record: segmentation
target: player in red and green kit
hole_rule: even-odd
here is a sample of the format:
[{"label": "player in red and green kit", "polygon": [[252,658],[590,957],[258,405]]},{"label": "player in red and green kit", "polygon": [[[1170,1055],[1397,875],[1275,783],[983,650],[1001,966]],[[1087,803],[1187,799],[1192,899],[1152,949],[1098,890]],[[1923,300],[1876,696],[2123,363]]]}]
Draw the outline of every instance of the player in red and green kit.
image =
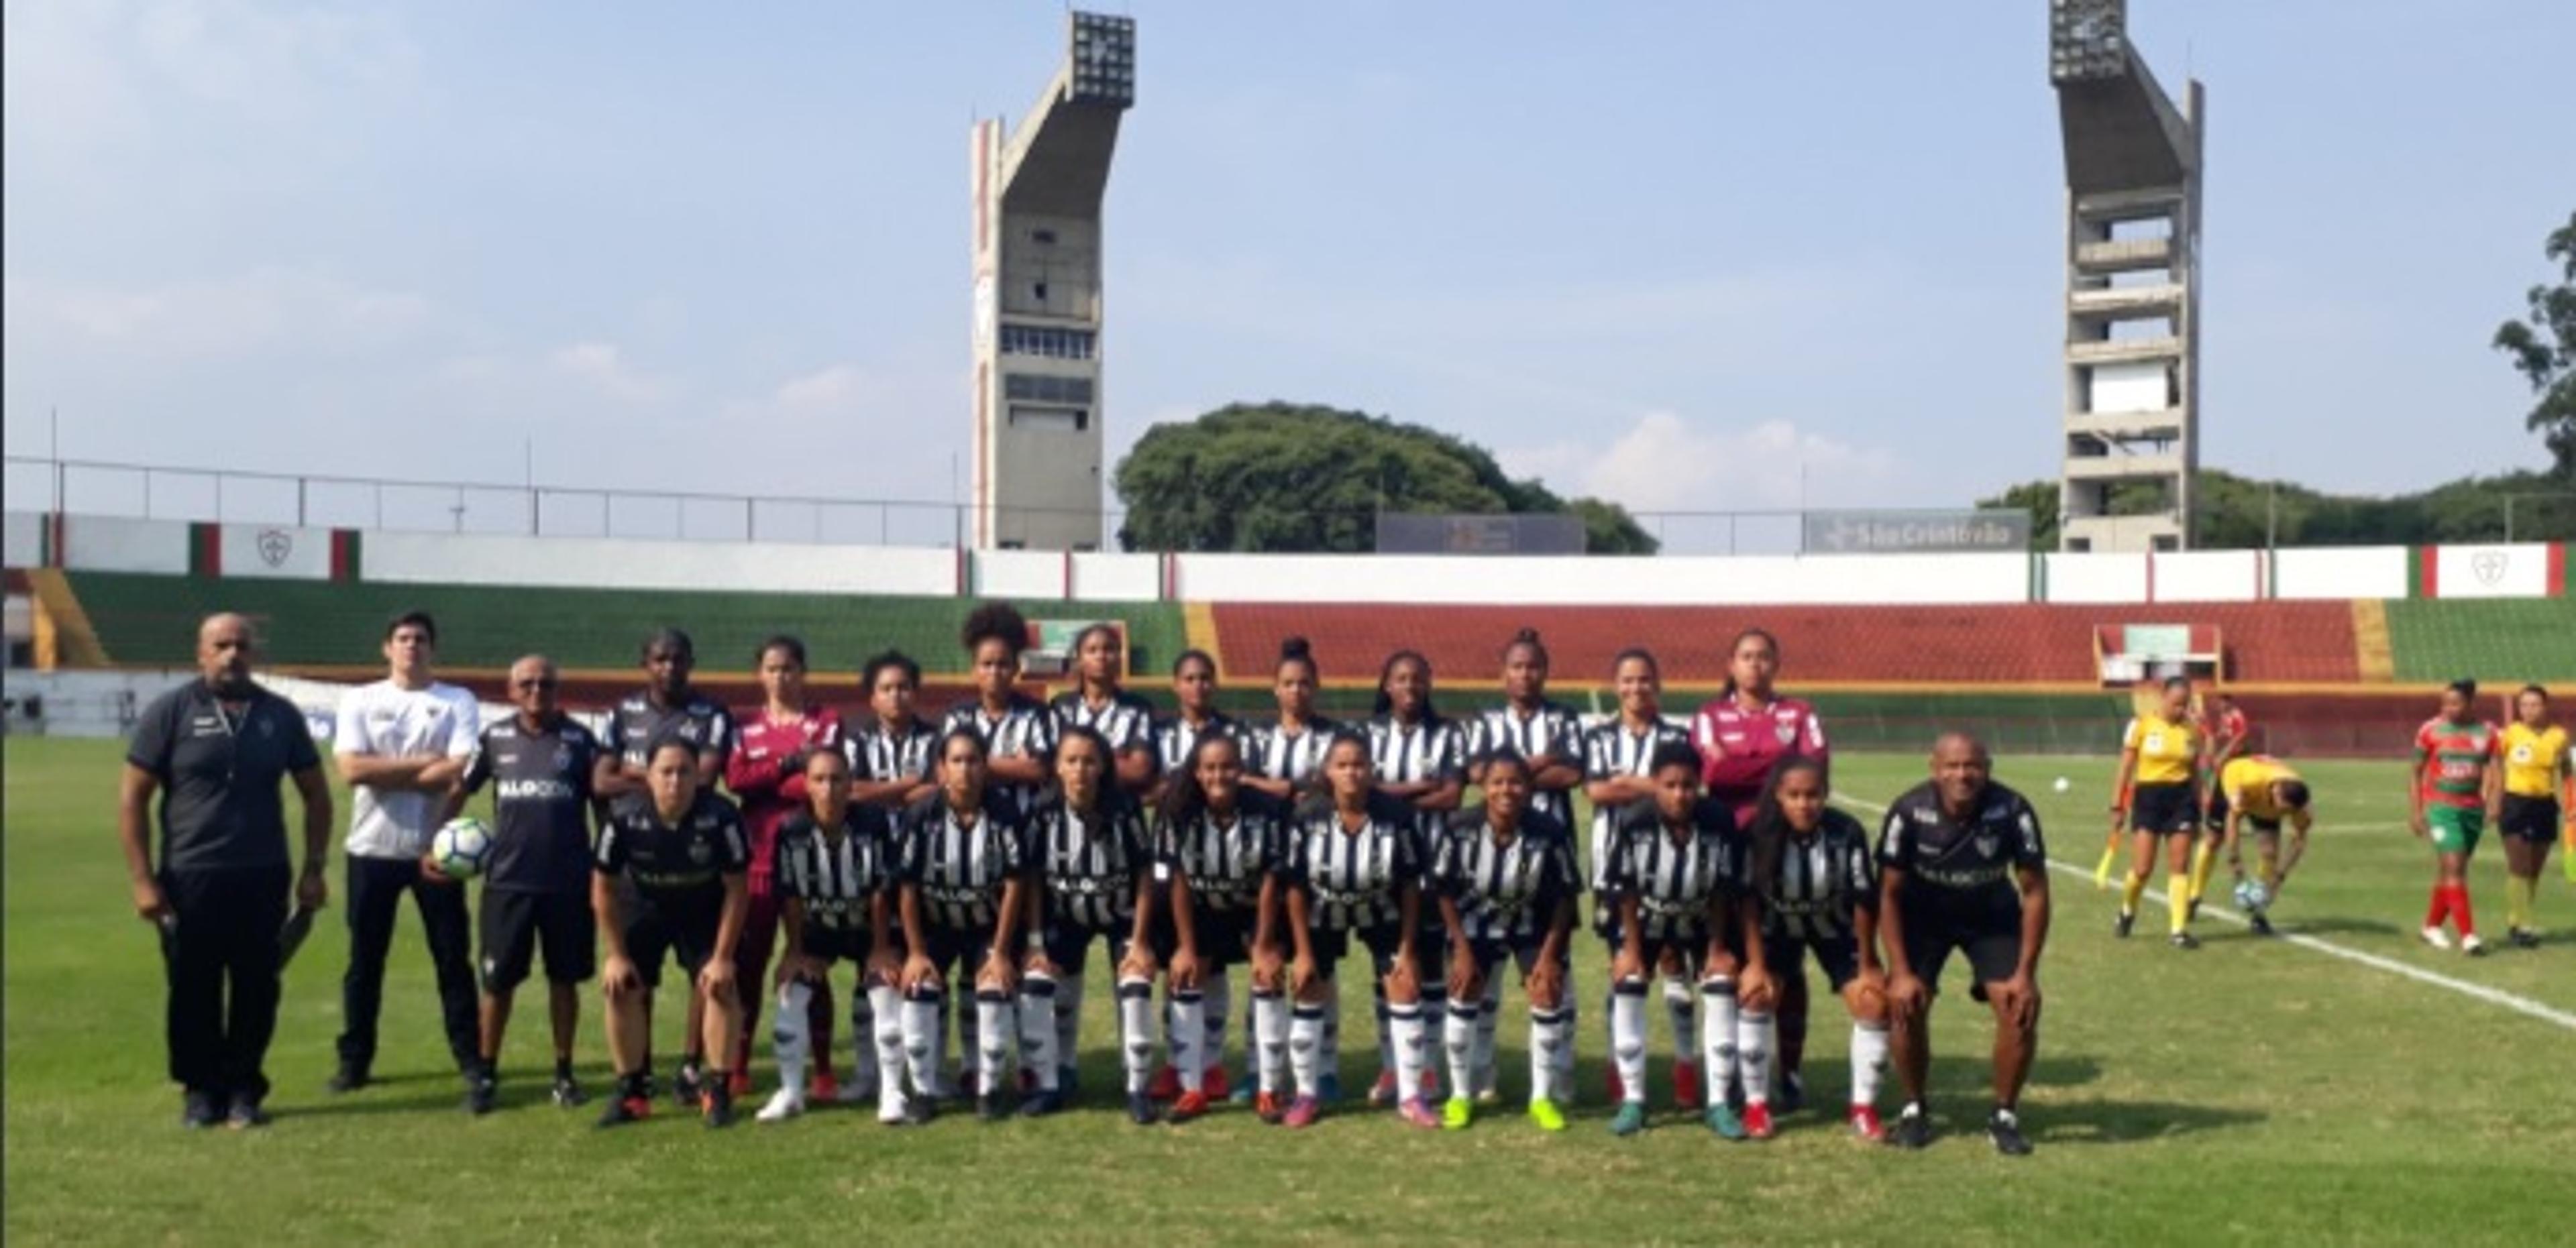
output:
[{"label": "player in red and green kit", "polygon": [[2418,728],[2410,774],[2411,829],[2417,837],[2430,839],[2437,853],[2437,876],[2421,937],[2430,946],[2445,949],[2453,947],[2442,926],[2447,918],[2458,929],[2460,950],[2475,957],[2485,951],[2474,927],[2465,873],[2490,812],[2500,803],[2500,734],[2495,726],[2474,717],[2475,680],[2452,681],[2442,694],[2441,714]]}]

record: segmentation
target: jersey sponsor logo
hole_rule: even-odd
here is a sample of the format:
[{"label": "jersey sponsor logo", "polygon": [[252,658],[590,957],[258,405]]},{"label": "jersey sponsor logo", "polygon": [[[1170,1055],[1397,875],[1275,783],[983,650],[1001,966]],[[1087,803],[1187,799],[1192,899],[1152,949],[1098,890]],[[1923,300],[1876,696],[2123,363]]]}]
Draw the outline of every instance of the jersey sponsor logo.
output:
[{"label": "jersey sponsor logo", "polygon": [[543,778],[539,779],[504,779],[495,786],[498,799],[507,801],[526,800],[540,801],[573,800],[579,796],[571,784],[558,779]]},{"label": "jersey sponsor logo", "polygon": [[1962,889],[1973,889],[2003,883],[2009,874],[2002,864],[1967,870],[1952,870],[1929,867],[1918,868],[1917,874],[1920,878],[1940,886]]}]

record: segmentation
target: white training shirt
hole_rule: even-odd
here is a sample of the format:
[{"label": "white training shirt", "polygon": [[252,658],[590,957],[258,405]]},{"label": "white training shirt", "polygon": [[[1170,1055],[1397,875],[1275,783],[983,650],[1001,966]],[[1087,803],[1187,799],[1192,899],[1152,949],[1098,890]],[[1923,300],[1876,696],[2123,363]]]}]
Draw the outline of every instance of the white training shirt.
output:
[{"label": "white training shirt", "polygon": [[[479,728],[479,707],[472,694],[458,687],[434,682],[423,690],[406,690],[385,679],[352,691],[341,703],[333,737],[335,755],[359,754],[389,758],[424,756],[464,757],[475,752]],[[344,849],[352,857],[387,859],[416,858],[425,853],[444,799],[441,794],[409,789],[378,790],[368,785],[353,786],[352,812]]]}]

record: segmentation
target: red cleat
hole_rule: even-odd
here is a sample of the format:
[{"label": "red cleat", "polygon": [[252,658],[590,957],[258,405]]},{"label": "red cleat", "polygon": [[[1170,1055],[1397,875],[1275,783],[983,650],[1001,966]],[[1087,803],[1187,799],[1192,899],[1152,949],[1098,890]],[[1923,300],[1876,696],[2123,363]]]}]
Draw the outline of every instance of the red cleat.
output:
[{"label": "red cleat", "polygon": [[828,1103],[838,1101],[840,1088],[836,1074],[829,1065],[817,1067],[810,1078],[810,1098],[816,1102]]},{"label": "red cleat", "polygon": [[1257,1118],[1266,1124],[1277,1125],[1283,1120],[1287,1108],[1278,1093],[1272,1092],[1259,1092],[1255,1096],[1254,1107]]},{"label": "red cleat", "polygon": [[1684,1109],[1698,1109],[1704,1105],[1700,1064],[1695,1061],[1677,1061],[1673,1067],[1672,1078],[1675,1099],[1678,1106]]},{"label": "red cleat", "polygon": [[1879,1117],[1873,1106],[1865,1105],[1856,1105],[1849,1108],[1848,1120],[1851,1133],[1855,1138],[1870,1142],[1884,1142],[1885,1132]]},{"label": "red cleat", "polygon": [[1147,1094],[1151,1099],[1158,1101],[1175,1101],[1181,1094],[1177,1069],[1166,1063],[1158,1069],[1150,1082]]},{"label": "red cleat", "polygon": [[1607,1102],[1614,1106],[1625,1102],[1623,1081],[1616,1067],[1605,1068],[1605,1080],[1607,1092]]},{"label": "red cleat", "polygon": [[1229,1079],[1226,1071],[1222,1064],[1207,1066],[1203,1073],[1203,1091],[1209,1100],[1222,1100],[1230,1097],[1231,1089]]},{"label": "red cleat", "polygon": [[1755,1102],[1746,1104],[1742,1117],[1748,1139],[1755,1140],[1768,1140],[1777,1133],[1768,1104]]},{"label": "red cleat", "polygon": [[1397,1101],[1397,1082],[1393,1071],[1380,1071],[1367,1096],[1367,1102],[1373,1106],[1384,1106]]},{"label": "red cleat", "polygon": [[1187,1122],[1203,1115],[1209,1110],[1209,1097],[1202,1091],[1183,1091],[1174,1102],[1166,1120],[1173,1123]]}]

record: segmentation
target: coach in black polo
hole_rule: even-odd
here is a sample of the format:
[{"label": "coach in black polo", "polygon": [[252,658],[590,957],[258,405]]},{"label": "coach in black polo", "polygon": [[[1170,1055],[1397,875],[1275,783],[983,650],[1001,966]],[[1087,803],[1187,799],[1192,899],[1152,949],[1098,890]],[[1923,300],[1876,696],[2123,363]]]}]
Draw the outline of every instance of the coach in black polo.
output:
[{"label": "coach in black polo", "polygon": [[[270,1087],[261,1067],[276,1024],[280,994],[281,938],[291,890],[297,905],[317,910],[327,898],[323,869],[333,814],[330,794],[307,724],[297,707],[249,679],[255,641],[247,618],[219,613],[200,624],[196,650],[201,677],[154,700],[139,717],[121,780],[119,832],[139,917],[160,927],[168,985],[166,1034],[171,1078],[185,1087],[184,1125],[247,1128],[265,1124],[262,1102]],[[280,784],[291,777],[303,806],[303,869],[291,877]],[[157,870],[150,854],[148,823],[155,790],[163,794],[158,818],[161,840]]]}]

